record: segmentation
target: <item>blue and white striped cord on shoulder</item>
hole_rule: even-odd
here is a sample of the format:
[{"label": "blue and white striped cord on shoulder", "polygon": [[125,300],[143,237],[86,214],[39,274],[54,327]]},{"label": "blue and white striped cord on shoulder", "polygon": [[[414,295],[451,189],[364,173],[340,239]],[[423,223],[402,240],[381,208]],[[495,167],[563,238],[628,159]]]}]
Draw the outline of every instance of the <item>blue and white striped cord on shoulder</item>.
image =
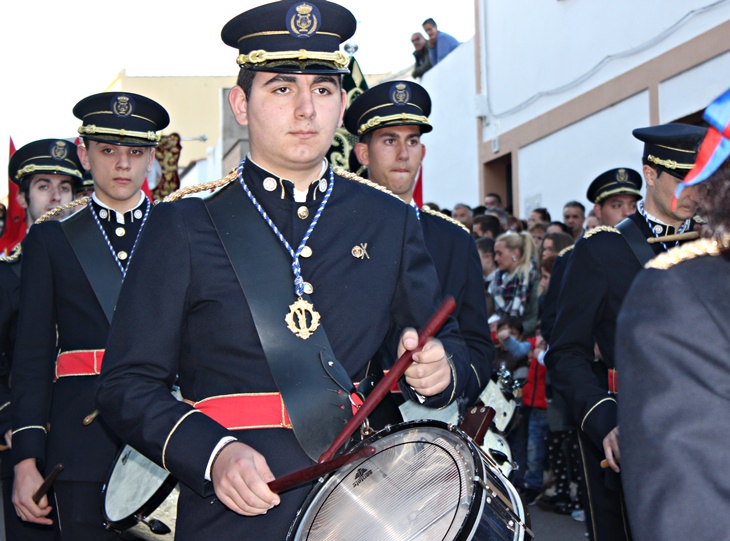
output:
[{"label": "blue and white striped cord on shoulder", "polygon": [[246,159],[244,158],[239,164],[237,172],[239,182],[244,191],[260,214],[289,253],[292,259],[292,269],[294,276],[294,282],[295,294],[300,298],[304,292],[304,281],[301,275],[301,267],[299,261],[300,255],[311,235],[314,228],[317,224],[322,213],[331,195],[334,185],[334,175],[331,166],[329,169],[329,179],[328,188],[322,201],[318,208],[310,225],[296,251],[295,252],[292,248],[257,200],[246,184],[243,177],[243,169]]}]

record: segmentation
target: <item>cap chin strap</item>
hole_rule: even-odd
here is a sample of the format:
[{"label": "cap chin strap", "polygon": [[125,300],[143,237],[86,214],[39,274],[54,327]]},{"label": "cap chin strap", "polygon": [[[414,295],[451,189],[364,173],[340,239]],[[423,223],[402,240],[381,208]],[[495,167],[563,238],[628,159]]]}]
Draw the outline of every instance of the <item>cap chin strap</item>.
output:
[{"label": "cap chin strap", "polygon": [[129,137],[150,140],[148,141],[159,142],[160,140],[160,135],[152,131],[145,132],[120,129],[105,128],[94,125],[88,125],[79,127],[78,133],[82,135],[110,135],[122,137]]},{"label": "cap chin strap", "polygon": [[246,54],[240,54],[237,58],[237,62],[240,66],[261,64],[266,62],[282,60],[316,60],[334,63],[338,68],[343,69],[347,67],[349,60],[347,56],[340,51],[329,53],[308,51],[303,48],[297,51],[268,52],[264,50],[256,50]]}]

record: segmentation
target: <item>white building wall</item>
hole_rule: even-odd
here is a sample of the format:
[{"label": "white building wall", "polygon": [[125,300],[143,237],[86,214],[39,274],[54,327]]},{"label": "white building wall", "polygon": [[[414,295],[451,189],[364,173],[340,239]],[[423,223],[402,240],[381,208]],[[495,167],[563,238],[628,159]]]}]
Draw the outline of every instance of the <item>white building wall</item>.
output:
[{"label": "white building wall", "polygon": [[486,49],[487,69],[482,82],[487,82],[492,121],[483,134],[485,140],[512,129],[683,43],[730,19],[730,0],[543,0],[479,0],[483,16],[477,22],[487,40],[482,46]]},{"label": "white building wall", "polygon": [[520,185],[520,215],[526,218],[535,207],[546,207],[554,220],[562,220],[562,208],[567,201],[576,200],[584,204],[587,210],[593,207],[586,198],[586,191],[591,181],[604,171],[618,167],[627,167],[641,172],[641,160],[643,144],[630,135],[633,128],[649,126],[648,105],[648,92],[643,92],[569,126],[522,148],[518,154]]},{"label": "white building wall", "polygon": [[421,138],[426,147],[426,156],[423,163],[423,202],[436,202],[442,207],[451,208],[457,203],[463,202],[472,206],[478,204],[479,196],[478,173],[479,162],[478,157],[477,125],[474,104],[475,98],[474,45],[473,38],[459,47],[424,75],[420,83],[428,91],[432,101],[432,112],[429,118],[434,130]]}]

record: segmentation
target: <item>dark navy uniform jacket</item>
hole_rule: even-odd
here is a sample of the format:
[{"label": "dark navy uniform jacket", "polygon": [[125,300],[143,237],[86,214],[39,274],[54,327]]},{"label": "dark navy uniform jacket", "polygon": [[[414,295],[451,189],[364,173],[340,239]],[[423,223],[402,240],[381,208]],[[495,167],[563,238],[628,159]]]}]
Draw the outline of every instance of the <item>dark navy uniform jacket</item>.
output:
[{"label": "dark navy uniform jacket", "polygon": [[[56,359],[59,352],[104,349],[110,324],[59,221],[49,221],[33,225],[24,241],[17,337],[12,369],[12,414],[14,463],[34,456],[38,461],[40,471],[49,470],[59,463],[65,465],[60,480],[104,482],[121,443],[100,417],[85,427],[82,420],[95,410],[95,393],[98,376],[66,376],[54,381]],[[122,238],[112,233],[120,226],[111,219],[100,219],[110,241],[114,246],[121,246],[129,253],[142,221],[133,217],[134,210],[125,215],[125,234]],[[99,258],[114,258],[96,224],[91,224],[99,234],[95,248]],[[90,211],[85,207],[67,220],[77,220]],[[137,210],[143,210],[148,203],[146,199]],[[95,204],[94,208],[97,213],[102,209]],[[121,270],[117,279],[122,280]]]},{"label": "dark navy uniform jacket", "polygon": [[4,434],[10,427],[10,392],[8,384],[12,359],[12,351],[14,346],[18,307],[20,278],[14,269],[20,266],[20,261],[11,263],[7,262],[0,262],[0,435]]},{"label": "dark navy uniform jacket", "polygon": [[[186,403],[176,401],[168,392],[177,375],[183,398],[194,401],[220,395],[278,391],[266,361],[245,296],[202,200],[193,198],[158,206],[142,236],[121,293],[110,337],[97,398],[103,416],[126,441],[167,469],[182,482],[177,523],[177,539],[283,539],[308,491],[308,486],[281,494],[282,505],[259,517],[243,517],[232,512],[214,498],[212,484],[205,480],[206,467],[217,442],[232,434],[261,453],[277,477],[313,464],[289,429],[270,429],[230,432]],[[320,315],[334,353],[354,382],[362,378],[371,357],[377,352],[390,328],[422,327],[441,302],[437,276],[426,249],[414,210],[397,198],[363,184],[336,176],[332,195],[308,243],[314,253],[301,261],[303,278],[315,287],[310,299]],[[310,188],[306,203],[293,202],[292,183],[282,180],[273,192],[264,191],[261,181],[270,175],[247,160],[244,175],[248,186],[291,245],[297,247],[323,197],[316,183]],[[470,370],[467,352],[451,319],[438,335],[448,353],[453,355],[454,377],[446,391],[426,399],[426,406],[441,407],[462,393]],[[354,257],[353,248],[367,243],[367,257]],[[241,198],[247,198],[238,182],[231,182],[224,190],[241,190]],[[272,233],[270,250],[285,249]],[[309,209],[309,218],[301,219],[296,211],[303,205]],[[282,332],[290,332],[284,325],[287,306],[282,307]],[[297,360],[297,351],[292,351],[293,362],[312,362],[308,359]],[[245,230],[230,233],[245,236]]]},{"label": "dark navy uniform jacket", "polygon": [[[633,280],[642,267],[638,259],[620,233],[612,227],[612,231],[596,230],[590,232],[576,244],[568,261],[559,296],[557,314],[546,359],[552,383],[565,399],[575,420],[583,431],[600,450],[605,436],[617,425],[616,400],[608,394],[607,369],[616,367],[614,352],[617,314]],[[645,238],[654,236],[642,215],[637,212],[627,218],[637,223]],[[603,362],[594,362],[594,343],[598,344]],[[656,254],[666,251],[660,243],[650,245]]]},{"label": "dark navy uniform jacket", "polygon": [[468,405],[475,403],[480,393],[488,382],[495,353],[487,321],[486,299],[482,269],[479,255],[473,237],[462,228],[424,210],[420,211],[420,220],[426,247],[434,262],[443,296],[450,295],[456,300],[457,306],[454,312],[454,316],[458,323],[460,332],[468,348],[472,375],[466,394]]},{"label": "dark navy uniform jacket", "polygon": [[630,525],[636,541],[650,540],[725,539],[730,531],[730,515],[727,510],[730,480],[727,474],[727,450],[730,445],[730,329],[730,262],[726,256],[703,256],[680,263],[665,270],[645,269],[636,277],[618,317],[616,356],[620,388],[619,415],[622,477]]}]

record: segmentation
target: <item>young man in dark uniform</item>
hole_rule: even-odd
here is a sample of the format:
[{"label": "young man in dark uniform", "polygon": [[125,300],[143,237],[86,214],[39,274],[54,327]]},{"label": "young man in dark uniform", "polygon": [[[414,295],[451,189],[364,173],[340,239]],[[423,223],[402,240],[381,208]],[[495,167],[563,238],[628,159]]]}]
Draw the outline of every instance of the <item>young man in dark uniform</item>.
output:
[{"label": "young man in dark uniform", "polygon": [[[706,129],[677,123],[658,126],[634,130],[633,135],[644,142],[643,173],[647,187],[645,199],[639,203],[638,210],[616,227],[600,226],[585,235],[576,245],[567,263],[558,302],[557,313],[546,361],[553,386],[566,400],[573,417],[578,426],[590,503],[591,527],[594,541],[629,539],[630,535],[622,506],[618,463],[619,453],[615,395],[609,394],[609,385],[615,381],[614,360],[614,344],[617,313],[631,283],[645,262],[679,242],[668,236],[691,231],[701,195],[696,188],[685,189],[675,211],[671,209],[671,198],[677,185],[693,165],[699,144]],[[606,457],[612,470],[602,470],[600,463]],[[596,344],[600,353],[600,362],[594,362]],[[647,239],[658,239],[651,244]]]},{"label": "young man in dark uniform", "polygon": [[[110,335],[97,400],[102,415],[123,439],[173,474],[181,483],[175,539],[283,539],[311,485],[279,494],[272,493],[266,482],[313,464],[337,436],[352,413],[349,394],[390,331],[422,326],[441,301],[437,278],[412,207],[370,186],[335,175],[324,158],[347,105],[339,76],[346,71],[347,59],[338,49],[355,31],[356,21],[349,11],[329,1],[281,1],[251,9],[230,21],[222,30],[223,41],[239,50],[240,79],[228,99],[237,122],[249,128],[251,151],[235,172],[217,185],[228,185],[208,200],[190,198],[156,207],[125,281]],[[405,394],[430,406],[443,407],[463,392],[470,368],[464,345],[452,319],[416,356],[399,385]],[[400,349],[415,347],[415,330],[403,332]],[[176,401],[169,392],[176,377],[184,401]],[[162,284],[153,277],[166,276]]]},{"label": "young man in dark uniform", "polygon": [[[117,295],[140,232],[152,206],[140,189],[154,158],[154,148],[159,138],[155,132],[169,125],[168,113],[156,102],[133,93],[110,92],[89,96],[75,105],[74,114],[84,123],[79,130],[85,144],[77,150],[82,166],[93,174],[95,189],[93,196],[71,204],[87,206],[63,222],[44,221],[33,226],[25,240],[17,337],[12,374],[12,414],[15,479],[13,501],[20,518],[40,524],[51,524],[50,511],[55,507],[62,538],[75,541],[114,538],[115,534],[104,529],[101,511],[101,489],[120,444],[101,418],[94,419],[94,395]],[[44,478],[58,463],[65,467],[54,486],[54,506],[44,496],[37,505],[31,500]]]},{"label": "young man in dark uniform", "polygon": [[702,229],[702,238],[671,250],[654,259],[636,277],[619,314],[617,327],[616,360],[621,376],[621,398],[618,409],[621,437],[622,475],[632,533],[637,541],[653,540],[724,539],[730,530],[730,517],[727,507],[730,479],[725,473],[730,435],[726,429],[730,418],[728,385],[730,340],[730,217],[730,143],[728,125],[730,92],[726,92],[705,110],[704,118],[711,126],[700,150],[697,166],[685,179],[691,184],[700,182],[707,191],[702,204],[702,215],[708,222]]},{"label": "young man in dark uniform", "polygon": [[[452,295],[458,303],[454,314],[462,336],[469,349],[472,377],[466,395],[459,399],[464,407],[475,403],[490,377],[494,351],[487,322],[486,302],[480,258],[473,238],[461,223],[426,207],[418,209],[413,201],[413,193],[417,176],[425,153],[425,147],[421,142],[421,134],[433,131],[428,119],[431,108],[431,100],[425,89],[416,83],[404,81],[390,81],[371,88],[357,98],[348,109],[345,116],[345,127],[361,139],[354,148],[359,163],[368,168],[368,179],[384,187],[415,208],[422,229],[427,250],[434,261],[443,295]],[[442,412],[427,411],[417,403],[409,402],[402,407],[406,419],[435,418],[458,424],[459,413],[455,404]]]},{"label": "young man in dark uniform", "polygon": [[[26,222],[29,227],[43,215],[57,206],[68,204],[73,200],[77,183],[81,180],[83,169],[78,157],[76,144],[60,139],[44,139],[27,144],[17,150],[11,158],[8,168],[9,178],[18,185],[18,202],[26,211]],[[11,400],[9,382],[18,313],[22,245],[18,244],[10,257],[0,258],[0,352],[2,358],[2,371],[0,387],[0,433],[4,434],[7,445],[12,445],[11,430]],[[55,528],[25,522],[18,517],[12,503],[13,467],[10,450],[2,453],[0,471],[3,487],[3,506],[6,538],[16,540],[47,540],[56,538]]]}]

